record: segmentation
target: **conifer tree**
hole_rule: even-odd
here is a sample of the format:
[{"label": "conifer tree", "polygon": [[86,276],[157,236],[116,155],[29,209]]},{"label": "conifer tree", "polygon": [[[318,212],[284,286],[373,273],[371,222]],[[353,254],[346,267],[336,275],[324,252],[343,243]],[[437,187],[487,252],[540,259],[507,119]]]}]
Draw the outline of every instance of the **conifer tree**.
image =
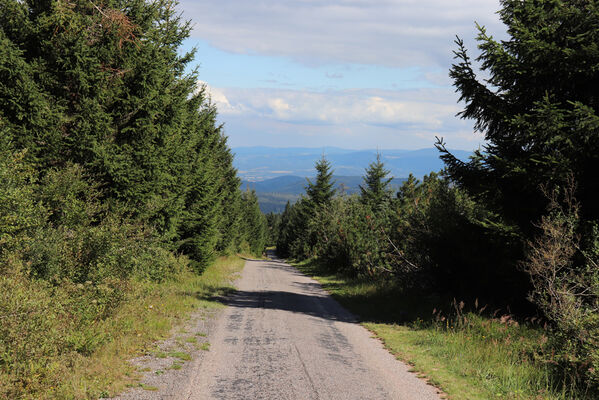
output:
[{"label": "conifer tree", "polygon": [[265,248],[267,236],[267,231],[266,218],[260,210],[258,200],[255,191],[248,188],[242,195],[244,214],[247,230],[247,234],[246,238],[252,253],[257,256],[261,255]]},{"label": "conifer tree", "polygon": [[366,174],[363,179],[364,179],[365,186],[360,185],[361,199],[363,203],[369,205],[374,209],[379,209],[389,202],[392,196],[392,191],[389,187],[389,184],[393,178],[388,176],[390,172],[389,170],[385,169],[384,164],[381,160],[381,156],[379,152],[377,152],[376,161],[372,162],[366,170]]},{"label": "conifer tree", "polygon": [[292,240],[291,233],[291,217],[292,207],[289,201],[287,201],[284,211],[281,215],[280,230],[277,240],[276,245],[278,255],[285,257],[289,256],[289,246]]},{"label": "conifer tree", "polygon": [[221,136],[221,140],[219,143],[220,150],[218,156],[218,164],[220,168],[220,173],[219,190],[222,194],[220,208],[222,211],[218,226],[219,230],[219,241],[217,244],[218,251],[228,253],[236,251],[241,243],[240,231],[244,223],[241,213],[241,193],[240,189],[241,181],[237,175],[237,171],[233,166],[233,154],[227,146],[225,136]]},{"label": "conifer tree", "polygon": [[597,1],[566,1],[502,0],[500,17],[507,27],[509,40],[499,41],[492,38],[483,27],[479,27],[478,41],[481,53],[477,60],[488,79],[479,79],[462,40],[457,38],[456,63],[449,72],[465,106],[460,117],[474,120],[476,130],[485,135],[486,145],[467,162],[459,161],[447,150],[442,139],[437,143],[451,178],[501,216],[507,224],[517,227],[525,233],[534,229],[532,223],[545,213],[547,201],[539,185],[564,186],[571,174],[578,183],[577,198],[580,202],[583,216],[589,219],[599,220],[599,180],[595,179],[599,166],[599,85],[599,23],[599,7]]},{"label": "conifer tree", "polygon": [[277,250],[284,257],[290,256],[296,258],[304,258],[308,256],[308,251],[314,243],[315,237],[309,237],[309,227],[310,221],[314,216],[316,211],[313,207],[312,202],[307,198],[303,197],[293,205],[288,204],[281,218],[281,228],[277,245]]},{"label": "conifer tree", "polygon": [[11,68],[21,66],[9,78],[9,85],[0,87],[0,100],[9,96],[8,106],[0,109],[0,118],[7,119],[16,148],[27,148],[30,159],[37,163],[40,171],[73,163],[83,164],[101,183],[105,197],[116,201],[130,213],[152,223],[167,241],[174,238],[181,218],[185,188],[182,181],[189,175],[188,160],[190,149],[204,133],[187,129],[190,120],[199,119],[207,112],[205,95],[193,95],[197,79],[195,72],[187,76],[185,69],[194,54],[178,55],[178,48],[189,32],[189,24],[181,21],[171,1],[161,0],[152,3],[136,0],[94,2],[81,0],[50,2],[2,0],[0,21],[2,48],[6,47],[10,57],[0,57],[1,71],[7,61]]},{"label": "conifer tree", "polygon": [[87,175],[99,183],[104,203],[125,214],[151,226],[169,248],[182,250],[202,266],[220,251],[240,245],[241,215],[239,183],[221,126],[216,123],[216,111],[202,87],[197,87],[198,75],[196,71],[186,72],[194,52],[180,54],[179,47],[190,32],[190,24],[182,20],[172,0],[145,1],[141,0],[72,1],[0,0],[0,120],[4,125],[4,133],[17,152],[27,149],[26,156],[42,177],[47,171],[73,164],[83,165]]},{"label": "conifer tree", "polygon": [[315,206],[322,206],[328,204],[335,194],[334,186],[335,182],[332,179],[333,172],[329,161],[323,155],[321,159],[316,162],[315,167],[317,173],[314,184],[308,178],[308,184],[306,188],[306,192],[309,200]]}]

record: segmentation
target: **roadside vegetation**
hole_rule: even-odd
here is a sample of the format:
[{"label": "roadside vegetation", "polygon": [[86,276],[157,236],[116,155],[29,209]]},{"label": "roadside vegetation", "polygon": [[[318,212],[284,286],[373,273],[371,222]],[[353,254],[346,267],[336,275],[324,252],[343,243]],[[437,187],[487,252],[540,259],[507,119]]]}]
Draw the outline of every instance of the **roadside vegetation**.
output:
[{"label": "roadside vegetation", "polygon": [[183,269],[160,283],[144,280],[127,281],[127,290],[109,317],[98,318],[93,309],[98,300],[90,293],[97,289],[91,283],[80,289],[67,284],[50,289],[42,282],[24,282],[20,285],[7,286],[8,279],[4,279],[1,298],[4,305],[9,300],[21,314],[10,319],[10,324],[4,324],[1,331],[3,336],[2,352],[12,357],[8,368],[0,371],[0,398],[47,399],[81,399],[113,396],[131,385],[136,386],[139,374],[127,361],[138,355],[152,351],[155,341],[163,339],[178,325],[183,324],[188,314],[194,311],[222,307],[221,303],[211,299],[225,294],[232,289],[231,282],[236,272],[240,271],[245,261],[237,256],[221,257],[208,267],[202,275]]},{"label": "roadside vegetation", "polygon": [[573,399],[594,398],[583,388],[576,388],[563,381],[564,377],[555,374],[551,345],[549,341],[550,329],[542,322],[533,318],[520,319],[501,310],[489,310],[489,305],[460,303],[415,291],[405,291],[394,283],[349,277],[345,274],[335,273],[320,260],[311,259],[293,263],[301,271],[318,280],[329,293],[346,308],[359,316],[362,324],[382,340],[386,348],[400,359],[413,366],[413,370],[441,389],[452,399],[460,400],[511,399]]},{"label": "roadside vegetation", "polygon": [[222,128],[216,121],[216,112],[195,72],[185,72],[194,53],[180,54],[179,47],[190,31],[190,25],[180,19],[172,1],[32,1],[0,0],[0,398],[94,398],[119,385],[129,368],[123,361],[151,340],[165,334],[184,309],[201,304],[193,296],[199,292],[218,292],[225,281],[224,271],[239,261],[214,261],[240,252],[261,256],[266,241],[266,222],[253,191],[242,192]]},{"label": "roadside vegetation", "polygon": [[[324,157],[316,163],[317,178],[308,184],[305,196],[293,205],[288,205],[279,220],[270,217],[279,255],[297,260],[314,260],[341,283],[328,287],[341,298],[356,296],[349,304],[389,346],[439,382],[455,398],[495,397],[525,398],[598,398],[599,390],[599,183],[595,176],[599,168],[599,98],[589,87],[598,86],[599,7],[596,1],[570,2],[557,0],[547,2],[504,0],[499,15],[507,27],[509,38],[498,43],[479,26],[478,57],[473,61],[460,38],[456,39],[455,63],[449,71],[464,107],[460,117],[472,120],[487,143],[468,160],[457,160],[440,137],[436,144],[447,169],[418,180],[411,176],[396,193],[389,185],[390,177],[379,155],[367,169],[360,195],[348,196],[335,193],[332,166]],[[419,303],[402,307],[405,295]],[[401,326],[375,324],[380,321],[405,325]],[[467,385],[480,394],[468,395]],[[453,387],[452,378],[465,387]],[[434,362],[443,366],[435,373]],[[489,78],[479,81],[478,72]]]}]

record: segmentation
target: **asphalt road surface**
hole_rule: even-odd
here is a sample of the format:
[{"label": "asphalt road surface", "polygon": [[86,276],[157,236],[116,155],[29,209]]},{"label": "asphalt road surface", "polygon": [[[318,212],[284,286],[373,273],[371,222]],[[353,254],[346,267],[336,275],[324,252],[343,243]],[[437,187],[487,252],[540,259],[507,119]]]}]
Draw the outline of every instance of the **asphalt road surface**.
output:
[{"label": "asphalt road surface", "polygon": [[440,399],[437,390],[408,371],[408,367],[391,356],[368,331],[357,323],[355,318],[322,290],[319,284],[278,259],[265,261],[248,260],[237,286],[240,290],[227,301],[229,307],[223,312],[210,339],[211,347],[202,362],[195,366],[187,383],[176,397],[186,399],[413,399]]}]

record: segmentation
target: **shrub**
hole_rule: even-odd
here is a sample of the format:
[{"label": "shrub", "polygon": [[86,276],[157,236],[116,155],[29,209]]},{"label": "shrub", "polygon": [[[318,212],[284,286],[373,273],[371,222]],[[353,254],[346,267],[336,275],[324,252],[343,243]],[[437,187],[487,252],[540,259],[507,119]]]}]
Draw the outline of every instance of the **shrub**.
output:
[{"label": "shrub", "polygon": [[35,181],[35,172],[23,162],[26,151],[16,152],[5,151],[3,147],[0,151],[0,274],[4,268],[2,259],[9,257],[10,251],[16,251],[26,246],[30,242],[32,233],[43,225],[46,217],[46,211],[39,202],[35,202],[34,187],[31,183]]},{"label": "shrub", "polygon": [[543,312],[544,316],[552,322],[554,328],[553,343],[558,356],[559,371],[575,383],[586,383],[595,390],[599,390],[599,231],[596,224],[585,227],[580,226],[579,206],[574,198],[575,186],[571,181],[566,188],[548,193],[549,203],[549,214],[541,218],[539,225],[540,234],[530,242],[527,260],[523,265],[525,270],[529,275],[534,288],[530,296]]},{"label": "shrub", "polygon": [[[6,386],[0,384],[0,398],[17,398],[18,393],[33,391],[38,382],[46,379],[47,375],[52,375],[54,365],[48,361],[66,349],[66,340],[64,326],[71,322],[60,302],[44,282],[33,282],[17,274],[5,275],[0,275],[0,381],[6,381]],[[3,392],[9,388],[12,392]]]},{"label": "shrub", "polygon": [[514,260],[521,250],[511,231],[497,221],[496,217],[482,205],[474,201],[466,192],[455,186],[445,177],[432,173],[419,182],[412,177],[399,190],[390,230],[392,239],[411,263],[417,266],[415,280],[427,290],[470,301],[477,298],[500,307],[517,306],[521,309],[529,306],[525,299],[529,288],[526,275],[520,270]]},{"label": "shrub", "polygon": [[385,232],[388,225],[388,219],[386,209],[374,210],[368,204],[364,204],[358,196],[334,198],[328,206],[318,209],[309,223],[309,229],[316,238],[313,248],[314,255],[320,257],[330,265],[352,276],[360,276],[372,278],[382,275],[390,275],[399,272],[394,268],[393,252]]}]

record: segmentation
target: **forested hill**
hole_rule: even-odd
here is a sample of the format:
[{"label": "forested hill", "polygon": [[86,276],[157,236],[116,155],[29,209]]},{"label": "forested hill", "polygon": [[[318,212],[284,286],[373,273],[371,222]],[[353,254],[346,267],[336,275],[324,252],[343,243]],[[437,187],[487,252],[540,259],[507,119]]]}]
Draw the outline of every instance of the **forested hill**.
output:
[{"label": "forested hill", "polygon": [[[265,213],[273,212],[278,213],[283,211],[288,200],[292,205],[303,194],[308,183],[307,178],[293,175],[286,175],[255,182],[243,180],[242,185],[243,190],[247,188],[256,192],[261,210]],[[361,176],[333,176],[337,193],[352,194],[360,193],[360,185],[364,186],[364,178]],[[397,191],[401,185],[408,178],[393,178],[390,182],[390,187]]]},{"label": "forested hill", "polygon": [[[377,153],[376,149],[352,150],[333,147],[307,148],[238,147],[233,149],[235,156],[233,163],[242,179],[249,181],[261,181],[286,175],[293,175],[302,177],[314,175],[314,164],[324,154],[329,161],[334,165],[335,174],[341,176],[363,176],[366,169],[375,158]],[[398,177],[408,177],[410,173],[419,178],[442,169],[444,165],[439,156],[439,152],[435,147],[416,150],[396,150],[386,149],[380,151],[382,159],[391,176]],[[472,152],[457,150],[452,153],[459,159],[466,161]]]},{"label": "forested hill", "polygon": [[[262,212],[282,212],[287,202],[294,203],[304,192],[307,183],[306,178],[314,176],[314,164],[324,154],[334,167],[335,176],[333,177],[337,193],[354,194],[359,192],[359,186],[364,184],[363,178],[365,171],[377,156],[377,149],[353,150],[334,147],[312,148],[295,147],[285,148],[261,147],[241,147],[232,149],[235,155],[233,163],[242,179],[242,188],[255,189]],[[393,179],[389,186],[397,190],[410,174],[420,178],[432,172],[437,172],[445,167],[436,148],[427,148],[416,150],[381,150],[380,156]],[[466,160],[472,153],[457,149],[454,153],[459,159]]]}]

